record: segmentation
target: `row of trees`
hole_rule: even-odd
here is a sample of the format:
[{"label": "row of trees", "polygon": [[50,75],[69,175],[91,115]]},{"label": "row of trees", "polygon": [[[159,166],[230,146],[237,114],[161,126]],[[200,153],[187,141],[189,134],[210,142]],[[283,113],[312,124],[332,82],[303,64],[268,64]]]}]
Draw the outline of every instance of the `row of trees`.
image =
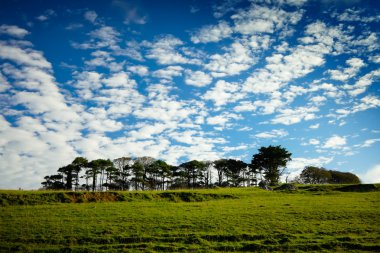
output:
[{"label": "row of trees", "polygon": [[169,165],[165,161],[159,160],[149,157],[141,157],[135,158],[127,157],[123,157],[112,160],[98,159],[90,161],[82,157],[75,158],[73,162],[65,166],[58,169],[58,174],[47,176],[42,184],[44,189],[89,190],[95,191],[110,190],[159,190],[183,188],[208,188],[212,186],[228,187],[251,186],[257,185],[258,181],[265,181],[272,185],[277,184],[281,175],[286,167],[287,162],[291,160],[291,154],[286,149],[279,146],[260,147],[258,154],[253,155],[252,160],[250,164],[234,159],[221,159],[214,161],[200,161],[194,160],[183,163],[177,166]]},{"label": "row of trees", "polygon": [[327,169],[311,166],[307,166],[301,173],[299,177],[294,180],[299,183],[310,184],[324,184],[328,183],[335,184],[351,184],[360,183],[360,179],[355,175],[351,173],[347,172],[342,172],[330,170],[325,170]]},{"label": "row of trees", "polygon": [[[72,163],[58,169],[57,174],[44,177],[42,184],[44,189],[87,190],[97,191],[110,190],[160,190],[186,188],[190,189],[199,188],[208,188],[213,186],[226,187],[238,187],[257,186],[259,181],[272,186],[278,184],[287,164],[291,159],[291,153],[281,146],[269,146],[260,148],[258,153],[253,156],[250,164],[234,159],[221,159],[214,161],[204,161],[192,160],[176,166],[168,164],[164,161],[148,157],[123,157],[112,160],[98,159],[90,161],[82,157],[75,158]],[[354,174],[335,171],[328,171],[322,168],[312,167],[306,167],[296,181],[302,183],[356,183],[361,182]]]}]

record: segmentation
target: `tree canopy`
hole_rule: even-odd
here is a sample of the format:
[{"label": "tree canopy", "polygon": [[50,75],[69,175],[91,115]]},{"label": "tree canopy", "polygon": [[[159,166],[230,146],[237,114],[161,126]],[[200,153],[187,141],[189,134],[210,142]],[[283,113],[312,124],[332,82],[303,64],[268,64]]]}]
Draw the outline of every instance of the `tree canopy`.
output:
[{"label": "tree canopy", "polygon": [[280,177],[284,171],[287,164],[291,159],[291,153],[284,148],[280,146],[271,146],[266,147],[261,147],[258,154],[253,155],[251,163],[251,168],[255,171],[264,172],[264,176],[269,185],[277,185],[279,181]]},{"label": "tree canopy", "polygon": [[327,183],[336,184],[355,184],[360,183],[360,179],[355,175],[351,173],[347,172],[343,172],[331,170],[327,170],[323,168],[320,168],[312,166],[308,166],[301,172],[300,177],[300,181],[301,183],[310,184],[323,184]]},{"label": "tree canopy", "polygon": [[[90,161],[83,157],[77,157],[70,164],[60,167],[55,175],[45,176],[42,185],[44,189],[67,190],[90,190],[94,191],[113,190],[161,190],[185,188],[191,189],[198,188],[207,188],[215,186],[222,187],[238,187],[257,186],[260,179],[264,184],[274,185],[278,184],[287,164],[291,159],[291,153],[281,146],[269,146],[260,148],[258,153],[253,155],[250,164],[237,159],[218,159],[214,161],[203,161],[193,160],[184,162],[177,166],[171,165],[162,160],[158,160],[151,157],[123,157],[117,158],[112,161],[108,159],[97,159]],[[335,183],[339,184],[360,182],[359,178],[354,174],[346,172],[333,171],[307,165],[300,175],[300,181],[309,184]]]}]

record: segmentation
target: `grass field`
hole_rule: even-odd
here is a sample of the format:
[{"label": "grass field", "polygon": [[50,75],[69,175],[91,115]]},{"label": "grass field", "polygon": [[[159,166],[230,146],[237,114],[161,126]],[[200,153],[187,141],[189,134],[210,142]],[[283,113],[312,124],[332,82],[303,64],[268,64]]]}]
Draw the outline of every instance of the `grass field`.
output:
[{"label": "grass field", "polygon": [[[305,251],[324,252],[380,252],[380,191],[364,192],[343,192],[331,187],[301,187],[299,191],[291,192],[274,191],[270,192],[254,188],[199,190],[189,191],[100,193],[96,196],[86,193],[64,193],[12,191],[0,191],[2,200],[0,210],[0,252],[120,252],[124,251],[143,252],[231,252],[235,251],[246,252],[301,252]],[[56,203],[58,202],[85,202],[83,203]]]}]

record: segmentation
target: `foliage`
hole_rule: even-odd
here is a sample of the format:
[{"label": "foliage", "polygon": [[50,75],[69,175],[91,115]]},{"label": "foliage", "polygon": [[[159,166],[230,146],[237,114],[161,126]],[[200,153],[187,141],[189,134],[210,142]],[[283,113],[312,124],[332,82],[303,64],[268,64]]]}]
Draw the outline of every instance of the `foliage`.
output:
[{"label": "foliage", "polygon": [[322,184],[330,182],[332,176],[330,172],[323,168],[320,168],[312,166],[308,166],[301,172],[300,177],[301,182],[308,184]]},{"label": "foliage", "polygon": [[253,155],[251,165],[252,170],[256,172],[259,171],[259,172],[264,171],[264,176],[267,181],[270,185],[278,185],[279,179],[283,172],[285,168],[287,163],[291,160],[291,153],[284,148],[280,146],[271,146],[271,145],[267,147],[261,147],[258,154]]},{"label": "foliage", "polygon": [[328,170],[321,168],[311,166],[307,166],[301,173],[300,176],[300,180],[302,183],[311,184],[322,184],[326,183],[339,184],[356,184],[360,183],[360,179],[355,175],[351,173],[347,172],[343,172]]},{"label": "foliage", "polygon": [[335,184],[351,184],[360,183],[360,179],[355,175],[351,173],[347,172],[334,171],[332,170],[330,171],[331,175],[331,180],[328,182]]},{"label": "foliage", "polygon": [[[155,159],[151,157],[121,157],[113,160],[97,159],[90,161],[82,157],[77,157],[69,164],[58,169],[58,174],[44,177],[42,184],[44,190],[73,190],[77,191],[84,190],[100,191],[109,190],[156,190],[208,188],[217,187],[242,187],[257,186],[258,181],[262,181],[268,190],[272,186],[278,184],[281,175],[285,169],[287,162],[291,160],[291,153],[280,146],[260,147],[258,154],[253,155],[251,165],[236,159],[220,159],[213,161],[202,161],[194,160],[182,163],[178,166],[169,165],[164,161]],[[315,184],[328,183],[360,183],[359,179],[353,174],[327,170],[310,166],[305,168],[296,182]]]}]

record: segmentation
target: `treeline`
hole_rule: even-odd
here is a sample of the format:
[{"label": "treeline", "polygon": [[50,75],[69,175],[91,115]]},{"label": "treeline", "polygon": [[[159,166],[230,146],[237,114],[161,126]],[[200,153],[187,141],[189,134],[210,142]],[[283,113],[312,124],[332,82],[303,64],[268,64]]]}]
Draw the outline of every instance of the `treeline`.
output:
[{"label": "treeline", "polygon": [[[215,185],[222,187],[233,186],[249,186],[256,185],[258,175],[243,161],[231,159],[222,159],[215,161],[200,161],[194,160],[183,163],[178,166],[169,165],[164,161],[155,159],[150,157],[136,157],[138,158],[123,157],[112,160],[97,159],[89,162],[86,158],[81,157],[77,157],[72,163],[58,169],[58,174],[45,177],[42,183],[44,189],[87,190],[97,191],[110,190],[160,190],[186,188],[190,189],[199,188],[209,188]],[[216,171],[217,175],[217,181],[213,182],[212,170]],[[82,184],[78,183],[81,181],[85,182]]]},{"label": "treeline", "polygon": [[[251,163],[246,163],[240,160],[234,159],[221,159],[213,161],[202,161],[194,160],[183,163],[177,166],[170,165],[164,161],[155,159],[150,157],[123,157],[112,160],[106,159],[98,159],[90,161],[83,157],[77,157],[69,164],[58,169],[57,174],[45,176],[42,185],[44,189],[63,190],[90,190],[94,191],[115,190],[155,190],[209,188],[214,186],[225,187],[240,187],[257,186],[259,182],[266,185],[277,185],[286,167],[286,165],[291,159],[291,153],[281,146],[269,146],[259,148],[259,153],[252,156]],[[313,177],[308,175],[308,179],[301,174],[299,178],[310,183],[330,183],[331,181],[322,182],[317,180],[308,180]]]},{"label": "treeline", "polygon": [[333,184],[356,184],[360,183],[360,179],[355,175],[351,173],[347,172],[343,172],[331,170],[326,169],[312,166],[307,166],[301,173],[299,177],[295,178],[294,181],[298,183],[309,184],[328,184],[326,183]]}]

